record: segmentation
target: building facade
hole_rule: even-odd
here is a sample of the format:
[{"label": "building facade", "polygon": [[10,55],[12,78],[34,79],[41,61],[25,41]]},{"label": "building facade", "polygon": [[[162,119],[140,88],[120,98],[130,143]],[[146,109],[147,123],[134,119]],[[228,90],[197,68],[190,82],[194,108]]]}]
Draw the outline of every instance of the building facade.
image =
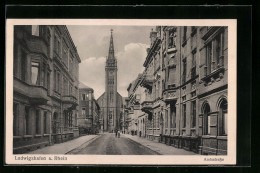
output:
[{"label": "building facade", "polygon": [[123,102],[122,97],[117,91],[117,60],[114,54],[114,47],[112,31],[114,30],[111,30],[111,34],[109,48],[108,56],[106,60],[105,73],[105,91],[97,100],[97,101],[100,106],[101,110],[101,114],[103,125],[103,131],[108,132],[112,132],[119,128],[120,122],[120,116],[122,112],[123,106]]},{"label": "building facade", "polygon": [[151,44],[147,51],[147,56],[143,65],[145,69],[142,75],[139,85],[144,88],[144,100],[140,100],[141,109],[145,114],[144,125],[139,124],[139,130],[142,134],[145,126],[145,135],[148,139],[158,141],[172,146],[189,150],[202,154],[224,155],[227,154],[227,115],[228,110],[227,103],[227,83],[228,46],[227,37],[228,39],[227,27],[187,26],[157,26],[154,31],[152,30],[150,34]]},{"label": "building facade", "polygon": [[13,60],[14,60],[13,83],[13,153],[23,153],[56,143],[63,142],[78,136],[77,118],[78,108],[78,92],[79,64],[81,61],[76,48],[66,26],[53,26],[36,25],[32,26],[29,25],[25,26],[14,26],[14,37]]},{"label": "building facade", "polygon": [[78,124],[79,130],[80,130],[80,134],[95,134],[99,132],[101,128],[100,125],[99,121],[100,115],[100,108],[97,102],[94,97],[94,90],[91,88],[80,82],[79,87],[79,94],[80,98],[79,105]]}]

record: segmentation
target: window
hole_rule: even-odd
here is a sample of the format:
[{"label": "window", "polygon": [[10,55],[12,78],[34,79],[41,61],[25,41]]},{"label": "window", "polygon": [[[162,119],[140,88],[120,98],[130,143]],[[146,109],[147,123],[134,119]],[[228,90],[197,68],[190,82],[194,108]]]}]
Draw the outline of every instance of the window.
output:
[{"label": "window", "polygon": [[157,119],[157,128],[161,127],[160,126],[160,112],[158,112]]},{"label": "window", "polygon": [[192,67],[195,67],[196,65],[196,52],[193,52],[192,55]]},{"label": "window", "polygon": [[82,108],[82,115],[86,115],[86,108]]},{"label": "window", "polygon": [[192,101],[191,104],[191,126],[193,129],[196,125],[196,101]]},{"label": "window", "polygon": [[153,128],[157,128],[155,127],[156,123],[156,121],[155,123],[157,115],[155,112],[153,120]]},{"label": "window", "polygon": [[40,110],[36,110],[35,123],[36,130],[36,134],[40,134]]},{"label": "window", "polygon": [[43,123],[44,121],[44,134],[47,134],[47,112],[44,112]]},{"label": "window", "polygon": [[19,128],[18,123],[19,123],[18,112],[19,112],[18,107],[19,105],[16,103],[14,103],[13,106],[13,136],[18,136],[19,135],[18,132],[19,131],[18,126]]},{"label": "window", "polygon": [[210,122],[211,118],[209,114],[207,117],[207,134],[210,135],[210,128],[211,120]]},{"label": "window", "polygon": [[170,108],[171,112],[170,117],[170,127],[172,128],[176,128],[176,109],[175,105],[171,104]]},{"label": "window", "polygon": [[32,25],[32,35],[37,36],[39,36],[39,25]]},{"label": "window", "polygon": [[29,117],[30,119],[29,114],[29,107],[26,106],[25,109],[25,129],[24,127],[25,131],[25,134],[28,135],[30,134],[30,130],[29,132],[30,128],[29,129],[30,125],[29,123],[30,121]]},{"label": "window", "polygon": [[50,73],[48,71],[47,76],[47,84],[48,94],[50,94]]},{"label": "window", "polygon": [[69,69],[70,73],[73,73],[73,59],[74,58],[70,57],[70,59],[69,63],[70,61],[69,65]]},{"label": "window", "polygon": [[72,85],[70,83],[69,88],[69,95],[73,95],[72,90]]},{"label": "window", "polygon": [[224,46],[224,42],[223,44],[224,37],[223,33],[218,34],[213,40],[208,43],[206,47],[206,60],[205,75],[211,74],[210,73],[218,68],[223,67],[224,65]]},{"label": "window", "polygon": [[182,79],[182,83],[185,83],[186,82],[186,78],[187,66],[186,58],[184,59],[183,60],[183,70]]},{"label": "window", "polygon": [[157,98],[160,97],[160,81],[158,81],[158,85],[157,94]]},{"label": "window", "polygon": [[82,94],[82,100],[85,101],[86,99],[86,95],[84,94]]},{"label": "window", "polygon": [[46,88],[47,88],[46,84],[47,86],[46,79],[46,75],[45,77],[46,73],[45,75],[46,69],[46,65],[44,62],[42,65],[42,85]]},{"label": "window", "polygon": [[21,80],[24,81],[26,80],[26,76],[27,64],[27,55],[25,51],[23,50],[21,50],[21,60],[20,64],[21,76]]},{"label": "window", "polygon": [[68,66],[68,54],[67,45],[66,47],[64,40],[63,42],[64,46],[63,47],[63,61],[66,66],[67,68]]},{"label": "window", "polygon": [[31,83],[34,85],[39,85],[40,81],[39,83],[39,62],[33,62],[32,60],[31,65]]},{"label": "window", "polygon": [[168,128],[168,110],[165,110],[165,127]]},{"label": "window", "polygon": [[183,119],[182,117],[183,122],[183,126],[181,127],[185,128],[186,126],[186,104],[183,104],[183,109],[182,114],[183,112]]},{"label": "window", "polygon": [[187,36],[186,38],[187,32],[187,26],[184,26],[183,35],[183,42],[187,40]]},{"label": "window", "polygon": [[203,112],[204,116],[204,133],[205,135],[209,135],[210,133],[210,113],[209,115],[210,111],[210,108],[208,103],[206,103],[206,106],[205,104]]},{"label": "window", "polygon": [[220,132],[221,134],[219,135],[227,135],[227,118],[228,114],[227,109],[228,108],[227,105],[227,101],[224,99],[221,103],[220,105],[219,112],[220,115],[219,116],[221,120],[221,125],[220,123],[221,127]]},{"label": "window", "polygon": [[46,35],[47,47],[47,53],[50,58],[50,46],[51,36],[50,31],[47,27],[46,29],[47,31]]},{"label": "window", "polygon": [[174,30],[173,29],[169,31],[169,42],[168,46],[169,50],[170,48],[174,48],[176,43],[175,44],[174,36],[175,38]]},{"label": "window", "polygon": [[57,73],[57,90],[60,94],[60,73]]},{"label": "window", "polygon": [[68,125],[68,113],[64,112],[64,126],[67,127]]},{"label": "window", "polygon": [[154,94],[155,100],[157,97],[156,98],[157,95],[157,87],[155,83],[154,88]]}]

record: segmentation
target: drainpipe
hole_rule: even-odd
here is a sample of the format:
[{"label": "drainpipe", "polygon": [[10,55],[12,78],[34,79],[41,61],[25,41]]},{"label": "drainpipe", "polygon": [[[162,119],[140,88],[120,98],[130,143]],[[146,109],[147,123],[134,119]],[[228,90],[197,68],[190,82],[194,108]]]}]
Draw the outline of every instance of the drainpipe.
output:
[{"label": "drainpipe", "polygon": [[[179,87],[179,94],[180,92],[179,97],[179,137],[181,133],[181,87]],[[180,81],[179,86],[181,86],[181,63],[182,59],[181,54],[181,48],[182,50],[181,46],[182,47],[181,43],[182,39],[181,41],[182,28],[180,26],[180,53],[179,53],[180,55],[179,60],[180,58],[179,67],[179,73]],[[178,143],[178,146],[180,146],[180,143]]]}]

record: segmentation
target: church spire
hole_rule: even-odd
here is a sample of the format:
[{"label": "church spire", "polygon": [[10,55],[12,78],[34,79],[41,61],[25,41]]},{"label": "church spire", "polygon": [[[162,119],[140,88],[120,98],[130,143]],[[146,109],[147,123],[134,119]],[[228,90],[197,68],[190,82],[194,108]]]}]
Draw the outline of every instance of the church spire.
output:
[{"label": "church spire", "polygon": [[113,38],[113,29],[111,29],[111,33],[110,42],[109,48],[108,59],[115,59],[114,55],[114,51]]}]

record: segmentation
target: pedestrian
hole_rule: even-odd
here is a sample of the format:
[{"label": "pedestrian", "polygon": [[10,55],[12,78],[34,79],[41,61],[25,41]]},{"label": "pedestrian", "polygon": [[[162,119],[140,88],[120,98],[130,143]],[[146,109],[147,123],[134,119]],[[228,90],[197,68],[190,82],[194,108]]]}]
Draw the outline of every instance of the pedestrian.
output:
[{"label": "pedestrian", "polygon": [[120,138],[120,131],[118,131],[118,138]]},{"label": "pedestrian", "polygon": [[115,133],[115,137],[117,137],[117,134],[118,132],[116,128]]}]

